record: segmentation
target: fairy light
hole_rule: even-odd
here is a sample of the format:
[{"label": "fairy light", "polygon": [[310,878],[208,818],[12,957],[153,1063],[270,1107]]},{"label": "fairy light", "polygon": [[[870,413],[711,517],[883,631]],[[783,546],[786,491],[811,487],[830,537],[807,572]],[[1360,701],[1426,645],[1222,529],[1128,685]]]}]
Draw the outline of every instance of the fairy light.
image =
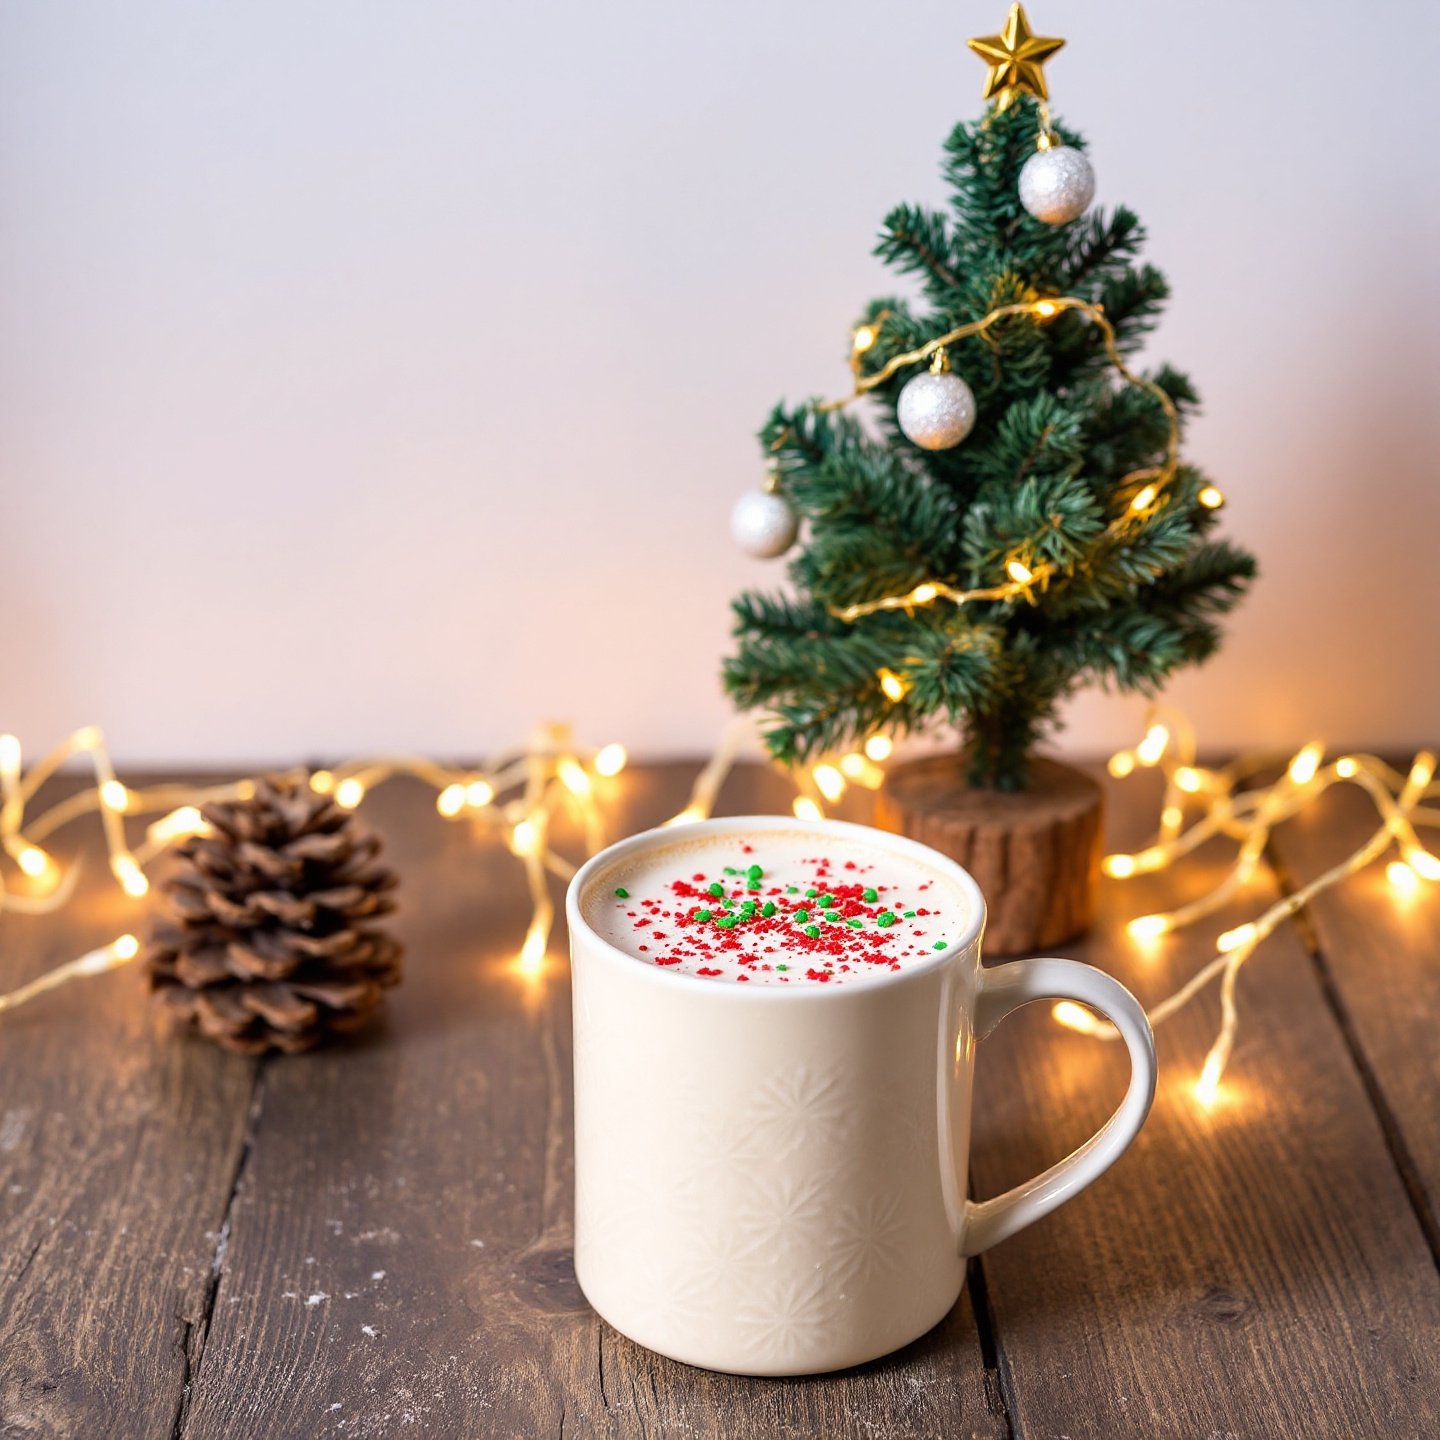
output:
[{"label": "fairy light", "polygon": [[147,839],[150,845],[161,849],[179,839],[199,833],[208,828],[201,811],[197,806],[191,804],[178,807],[147,827]]},{"label": "fairy light", "polygon": [[108,809],[123,814],[129,805],[129,794],[125,786],[117,780],[107,780],[100,787],[99,791],[101,803]]},{"label": "fairy light", "polygon": [[589,776],[582,765],[571,756],[563,756],[557,762],[556,769],[561,781],[570,793],[579,798],[588,798],[593,792],[593,785]]},{"label": "fairy light", "polygon": [[863,748],[865,755],[872,761],[880,763],[888,759],[893,752],[893,742],[887,735],[877,734],[869,737],[865,742]]},{"label": "fairy light", "polygon": [[893,671],[887,668],[881,668],[877,673],[877,679],[883,694],[893,703],[898,703],[904,699],[908,691],[908,685],[902,678]]},{"label": "fairy light", "polygon": [[510,846],[515,855],[523,857],[538,854],[541,841],[540,829],[535,821],[527,818],[517,821],[511,830]]},{"label": "fairy light", "polygon": [[483,779],[474,779],[463,786],[463,803],[471,809],[483,809],[491,804],[495,797],[495,789],[491,783]]},{"label": "fairy light", "polygon": [[833,803],[841,800],[846,788],[846,779],[837,767],[826,762],[812,767],[811,775],[817,787],[825,799]]},{"label": "fairy light", "polygon": [[32,878],[41,878],[53,869],[54,863],[46,852],[33,845],[26,845],[16,854],[16,863],[23,873]]},{"label": "fairy light", "polygon": [[436,798],[436,809],[441,816],[448,819],[458,816],[466,804],[466,786],[457,782],[448,785],[441,790]]},{"label": "fairy light", "polygon": [[1403,860],[1392,860],[1387,864],[1385,874],[1390,885],[1402,898],[1409,899],[1416,894],[1420,886],[1420,880],[1415,870]]},{"label": "fairy light", "polygon": [[536,923],[532,921],[518,955],[517,968],[522,976],[530,978],[538,976],[544,967],[548,943],[548,928],[542,928]]},{"label": "fairy light", "polygon": [[616,776],[625,768],[628,758],[626,748],[618,742],[612,742],[602,747],[596,754],[593,761],[593,767],[597,774],[607,778]]},{"label": "fairy light", "polygon": [[1160,914],[1147,914],[1135,918],[1128,922],[1126,928],[1128,934],[1133,938],[1140,941],[1152,941],[1166,934],[1172,926],[1167,916]]},{"label": "fairy light", "polygon": [[[1237,853],[1228,870],[1209,891],[1172,911],[1137,917],[1125,927],[1132,937],[1143,940],[1199,922],[1235,899],[1260,866],[1272,830],[1312,806],[1332,784],[1349,783],[1361,788],[1374,805],[1380,822],[1363,843],[1302,886],[1270,904],[1259,916],[1225,928],[1216,939],[1216,957],[1147,1011],[1152,1027],[1164,1022],[1218,979],[1221,999],[1221,1026],[1193,1088],[1198,1104],[1214,1106],[1240,1023],[1235,988],[1240,969],[1278,928],[1316,897],[1397,848],[1385,869],[1388,884],[1400,902],[1418,895],[1423,880],[1440,880],[1440,858],[1419,841],[1416,826],[1440,826],[1440,808],[1422,803],[1440,791],[1435,782],[1437,757],[1421,750],[1403,775],[1372,755],[1344,755],[1326,765],[1324,744],[1313,740],[1294,753],[1271,784],[1252,784],[1256,776],[1274,767],[1269,756],[1242,756],[1221,769],[1197,768],[1194,728],[1177,712],[1156,706],[1141,744],[1110,757],[1109,772],[1121,779],[1135,770],[1137,762],[1161,769],[1165,784],[1156,840],[1137,851],[1104,856],[1101,871],[1116,880],[1165,870],[1211,839],[1236,841]],[[1201,813],[1185,828],[1172,824],[1177,794],[1196,795]],[[1055,1014],[1056,1022],[1113,1040],[1113,1027],[1088,1025],[1067,1012]]]},{"label": "fairy light", "polygon": [[[888,382],[900,371],[936,360],[959,341],[972,337],[987,337],[992,329],[1010,318],[1045,323],[1061,313],[1073,311],[1087,318],[1098,332],[1110,366],[1123,382],[1149,395],[1165,416],[1167,431],[1164,462],[1122,476],[1119,485],[1141,484],[1133,501],[1097,537],[1097,544],[1115,542],[1137,523],[1173,481],[1179,465],[1179,415],[1172,398],[1155,381],[1130,369],[1120,351],[1113,327],[1101,304],[1078,296],[1061,296],[1000,304],[979,319],[961,324],[920,346],[891,356],[877,370],[864,372],[864,357],[878,342],[885,318],[883,314],[852,332],[850,366],[855,381],[849,394],[813,404],[813,413],[822,414],[842,410]],[[848,623],[881,612],[946,601],[960,607],[980,601],[1012,602],[1033,600],[1030,585],[1039,578],[1047,582],[1060,568],[1049,564],[1033,570],[1017,559],[1007,565],[1008,583],[964,590],[935,578],[901,593],[830,609],[832,614]],[[1200,503],[1214,509],[1224,498],[1212,485],[1201,491]],[[772,450],[782,447],[791,432],[787,426],[772,442]]]},{"label": "fairy light", "polygon": [[1308,785],[1316,776],[1324,751],[1323,746],[1317,742],[1311,742],[1301,749],[1292,759],[1287,768],[1287,773],[1292,783],[1298,786]]},{"label": "fairy light", "polygon": [[113,857],[111,861],[112,872],[126,894],[133,898],[140,898],[149,891],[149,882],[133,856],[126,852]]},{"label": "fairy light", "polygon": [[318,769],[311,774],[308,782],[311,789],[316,793],[322,795],[329,795],[334,792],[336,783],[334,774],[330,771],[325,769]]},{"label": "fairy light", "polygon": [[1083,1034],[1098,1036],[1104,1034],[1110,1028],[1106,1022],[1098,1021],[1092,1012],[1080,1004],[1067,1000],[1062,1000],[1054,1004],[1051,1011],[1053,1019],[1065,1027]]},{"label": "fairy light", "polygon": [[352,776],[339,781],[335,786],[334,795],[335,803],[342,808],[352,810],[358,807],[365,798],[366,790],[364,784],[358,779]]},{"label": "fairy light", "polygon": [[1162,724],[1154,724],[1147,731],[1144,737],[1135,748],[1135,756],[1139,764],[1146,767],[1155,767],[1164,755],[1170,740],[1169,728]]},{"label": "fairy light", "polygon": [[1197,496],[1198,503],[1208,509],[1217,509],[1224,505],[1225,497],[1221,491],[1213,485],[1206,485],[1199,492]]},{"label": "fairy light", "polygon": [[817,821],[824,818],[823,813],[818,803],[808,796],[800,795],[794,798],[792,805],[792,812],[797,818],[808,821]]}]

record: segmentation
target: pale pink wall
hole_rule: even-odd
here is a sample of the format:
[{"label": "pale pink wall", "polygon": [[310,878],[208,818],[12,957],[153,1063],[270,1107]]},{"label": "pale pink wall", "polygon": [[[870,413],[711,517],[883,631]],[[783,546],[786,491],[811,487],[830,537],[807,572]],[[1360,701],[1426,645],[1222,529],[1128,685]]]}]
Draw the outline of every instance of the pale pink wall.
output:
[{"label": "pale pink wall", "polygon": [[[939,143],[955,118],[976,112],[982,71],[963,39],[997,28],[1004,0],[693,5],[657,0],[515,4],[58,0],[0,8],[0,723],[37,747],[82,721],[100,721],[126,759],[274,758],[385,747],[482,752],[555,715],[648,752],[698,751],[713,741],[726,711],[714,678],[733,591],[781,573],[736,556],[723,533],[733,497],[759,473],[751,435],[773,400],[841,389],[846,328],[862,301],[893,286],[867,253],[879,218],[894,201],[938,199]],[[1222,657],[1174,688],[1214,746],[1327,736],[1397,745],[1440,735],[1436,487],[1440,205],[1428,91],[1440,61],[1437,7],[1394,1],[1035,4],[1031,21],[1071,41],[1049,68],[1058,110],[1090,135],[1103,202],[1128,201],[1144,216],[1176,297],[1153,351],[1192,370],[1208,405],[1188,447],[1231,496],[1230,531],[1260,552],[1265,575]],[[1067,744],[1087,751],[1132,737],[1138,704],[1088,697],[1073,708]]]}]

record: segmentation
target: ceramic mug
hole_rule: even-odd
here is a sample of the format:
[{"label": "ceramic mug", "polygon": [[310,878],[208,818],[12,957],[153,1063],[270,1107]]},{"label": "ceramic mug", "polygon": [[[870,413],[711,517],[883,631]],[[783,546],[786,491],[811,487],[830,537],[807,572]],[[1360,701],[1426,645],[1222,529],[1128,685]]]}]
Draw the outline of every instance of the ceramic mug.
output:
[{"label": "ceramic mug", "polygon": [[[882,1356],[921,1336],[950,1312],[964,1284],[965,1260],[1040,1218],[1102,1174],[1136,1137],[1153,1099],[1156,1070],[1152,1035],[1140,1004],[1114,978],[1074,960],[1032,958],[981,968],[984,901],[972,877],[953,861],[910,839],[830,820],[814,823],[817,838],[845,831],[872,852],[922,864],[956,886],[968,909],[958,939],[931,960],[850,986],[746,986],[662,970],[616,948],[586,924],[584,899],[598,875],[641,852],[703,835],[743,838],[809,826],[791,817],[723,818],[637,835],[595,856],[575,876],[567,896],[574,996],[576,1273],[589,1302],[616,1329],[655,1351],[701,1367],[753,1375],[795,1375],[843,1368]],[[966,1197],[975,1044],[1020,1004],[1053,997],[1079,1001],[1114,1023],[1130,1052],[1128,1092],[1110,1121],[1070,1156],[1023,1185],[978,1204]]]}]

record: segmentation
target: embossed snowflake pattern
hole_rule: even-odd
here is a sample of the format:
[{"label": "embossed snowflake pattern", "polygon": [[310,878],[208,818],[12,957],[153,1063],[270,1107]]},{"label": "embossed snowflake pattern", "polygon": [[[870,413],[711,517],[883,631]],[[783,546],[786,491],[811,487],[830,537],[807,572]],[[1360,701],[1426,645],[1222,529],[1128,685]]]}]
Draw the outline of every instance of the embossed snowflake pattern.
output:
[{"label": "embossed snowflake pattern", "polygon": [[771,1361],[782,1357],[793,1348],[804,1350],[819,1341],[832,1321],[832,1307],[827,1286],[821,1277],[812,1274],[797,1278],[779,1277],[756,1285],[751,1299],[738,1310],[736,1317],[746,1349]]},{"label": "embossed snowflake pattern", "polygon": [[766,1077],[750,1096],[748,1110],[756,1133],[763,1141],[766,1154],[783,1161],[809,1140],[838,1147],[844,1146],[846,1122],[855,1102],[847,1098],[841,1080],[834,1070],[817,1070],[800,1064],[783,1072]]},{"label": "embossed snowflake pattern", "polygon": [[832,1233],[831,1250],[834,1277],[843,1288],[862,1286],[906,1268],[905,1236],[910,1228],[904,1197],[896,1193],[869,1195],[855,1202],[838,1207],[831,1216]]}]

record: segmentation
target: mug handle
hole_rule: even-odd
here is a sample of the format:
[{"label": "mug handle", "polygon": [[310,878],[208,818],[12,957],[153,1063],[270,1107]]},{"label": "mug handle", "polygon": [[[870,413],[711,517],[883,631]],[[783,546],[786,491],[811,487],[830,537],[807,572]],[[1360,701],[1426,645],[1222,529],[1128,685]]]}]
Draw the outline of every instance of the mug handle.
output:
[{"label": "mug handle", "polygon": [[1034,1178],[994,1198],[980,1202],[966,1201],[959,1245],[961,1256],[974,1256],[1040,1218],[1091,1183],[1117,1159],[1139,1132],[1153,1100],[1157,1071],[1153,1036],[1143,1009],[1130,992],[1108,974],[1080,962],[1058,958],[1023,959],[980,971],[980,986],[975,1015],[975,1037],[982,1040],[1011,1010],[1040,999],[1071,999],[1095,1009],[1114,1025],[1127,1046],[1131,1064],[1130,1082],[1125,1097],[1108,1122],[1073,1153]]}]

